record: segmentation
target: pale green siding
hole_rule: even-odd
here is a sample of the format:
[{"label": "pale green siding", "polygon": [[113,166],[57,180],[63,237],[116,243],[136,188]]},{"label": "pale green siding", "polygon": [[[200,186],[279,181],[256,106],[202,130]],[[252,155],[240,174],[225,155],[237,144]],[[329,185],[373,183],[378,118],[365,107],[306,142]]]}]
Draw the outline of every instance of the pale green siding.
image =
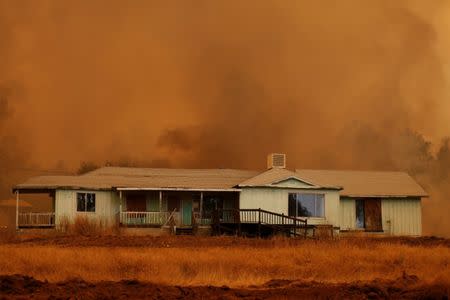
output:
[{"label": "pale green siding", "polygon": [[[78,215],[79,216],[90,218],[94,218],[101,223],[108,225],[112,225],[116,220],[117,213],[119,212],[119,197],[114,191],[98,191],[76,190],[56,190],[55,199],[55,213],[56,225],[59,225],[63,218],[72,223]],[[82,192],[95,193],[96,197],[96,205],[95,212],[77,212],[76,199],[77,192]]]},{"label": "pale green siding", "polygon": [[310,190],[279,188],[243,188],[240,194],[240,208],[245,209],[256,209],[260,208],[266,210],[278,213],[288,215],[288,193],[312,193],[325,194],[325,218],[308,218],[308,223],[313,224],[331,224],[335,226],[339,226],[339,196],[338,191],[322,190]]},{"label": "pale green siding", "polygon": [[341,198],[340,201],[340,229],[343,230],[351,230],[355,229],[356,221],[356,215],[355,200],[351,198]]},{"label": "pale green siding", "polygon": [[383,230],[387,233],[395,235],[410,235],[417,236],[422,234],[421,207],[421,202],[420,197],[416,199],[382,199],[382,214]]}]

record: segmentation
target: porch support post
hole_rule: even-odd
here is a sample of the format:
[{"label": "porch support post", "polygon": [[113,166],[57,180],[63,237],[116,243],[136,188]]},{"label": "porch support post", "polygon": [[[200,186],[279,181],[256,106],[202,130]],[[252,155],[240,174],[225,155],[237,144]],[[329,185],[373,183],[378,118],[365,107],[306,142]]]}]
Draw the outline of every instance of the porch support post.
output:
[{"label": "porch support post", "polygon": [[122,203],[123,199],[122,195],[122,191],[119,191],[119,200],[120,198],[119,205],[119,212],[122,213]]},{"label": "porch support post", "polygon": [[19,230],[19,190],[16,190],[16,230]]},{"label": "porch support post", "polygon": [[119,215],[118,222],[117,226],[120,226],[121,225],[123,220],[122,219],[122,209],[123,209],[122,207],[123,197],[121,189],[119,192]]},{"label": "porch support post", "polygon": [[203,193],[201,190],[200,195],[200,205],[199,209],[200,213],[200,219],[204,218],[203,217]]},{"label": "porch support post", "polygon": [[162,191],[159,191],[159,211],[162,212]]}]

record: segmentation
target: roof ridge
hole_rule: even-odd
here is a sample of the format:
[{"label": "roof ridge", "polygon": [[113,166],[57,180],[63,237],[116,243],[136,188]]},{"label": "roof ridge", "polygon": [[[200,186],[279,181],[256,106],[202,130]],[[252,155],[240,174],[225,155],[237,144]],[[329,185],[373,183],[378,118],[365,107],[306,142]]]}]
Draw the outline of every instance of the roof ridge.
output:
[{"label": "roof ridge", "polygon": [[296,167],[295,172],[300,171],[313,171],[332,172],[355,172],[374,173],[399,173],[410,174],[406,171],[402,171],[394,170],[390,171],[376,170],[365,170],[345,169],[306,169],[302,168],[302,169],[297,168]]},{"label": "roof ridge", "polygon": [[114,168],[119,169],[126,169],[147,170],[185,170],[200,171],[221,170],[243,171],[254,172],[260,172],[260,170],[245,169],[229,168],[180,168],[162,167],[164,168],[156,167],[133,167],[113,166],[103,166],[91,171],[87,173],[84,174],[86,174],[97,171],[102,169],[106,169],[110,168],[110,169]]}]

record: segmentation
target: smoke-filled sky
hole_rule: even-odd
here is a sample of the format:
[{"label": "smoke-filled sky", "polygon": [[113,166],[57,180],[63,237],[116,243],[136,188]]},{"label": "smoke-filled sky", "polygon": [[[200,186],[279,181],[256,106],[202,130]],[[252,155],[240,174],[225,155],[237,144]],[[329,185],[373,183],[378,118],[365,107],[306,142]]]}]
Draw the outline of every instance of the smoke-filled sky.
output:
[{"label": "smoke-filled sky", "polygon": [[410,169],[411,164],[403,154],[412,152],[413,161],[422,147],[398,137],[407,130],[417,133],[421,141],[437,152],[444,137],[450,135],[450,83],[450,2],[441,0],[367,1],[220,1],[44,1],[0,0],[0,168],[4,178],[26,178],[30,173],[13,171],[20,169],[65,169],[73,172],[83,161],[92,161],[100,165],[108,161],[125,161],[150,166],[264,168],[266,154],[274,151],[287,153],[289,168]]}]

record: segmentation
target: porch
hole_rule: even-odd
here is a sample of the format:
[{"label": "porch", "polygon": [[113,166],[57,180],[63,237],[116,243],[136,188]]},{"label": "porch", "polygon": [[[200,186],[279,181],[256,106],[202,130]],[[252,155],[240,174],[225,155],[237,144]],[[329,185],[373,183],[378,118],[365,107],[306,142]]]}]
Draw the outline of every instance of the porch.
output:
[{"label": "porch", "polygon": [[[30,190],[25,190],[23,191],[15,190],[16,200],[16,229],[43,228],[55,228],[55,195],[54,191],[34,189]],[[47,211],[47,209],[43,209],[43,211],[32,211],[33,209],[32,205],[25,205],[31,198],[37,198],[44,201],[50,201],[52,209]],[[25,197],[25,201],[21,199]]]},{"label": "porch", "polygon": [[55,226],[55,213],[53,212],[27,212],[23,213],[19,213],[18,216],[18,228],[51,228]]},{"label": "porch", "polygon": [[235,190],[172,190],[130,189],[118,189],[120,198],[119,225],[125,227],[151,227],[174,226],[178,228],[191,228],[194,226],[210,226],[214,210],[226,208],[233,209],[239,207],[239,192]]}]

